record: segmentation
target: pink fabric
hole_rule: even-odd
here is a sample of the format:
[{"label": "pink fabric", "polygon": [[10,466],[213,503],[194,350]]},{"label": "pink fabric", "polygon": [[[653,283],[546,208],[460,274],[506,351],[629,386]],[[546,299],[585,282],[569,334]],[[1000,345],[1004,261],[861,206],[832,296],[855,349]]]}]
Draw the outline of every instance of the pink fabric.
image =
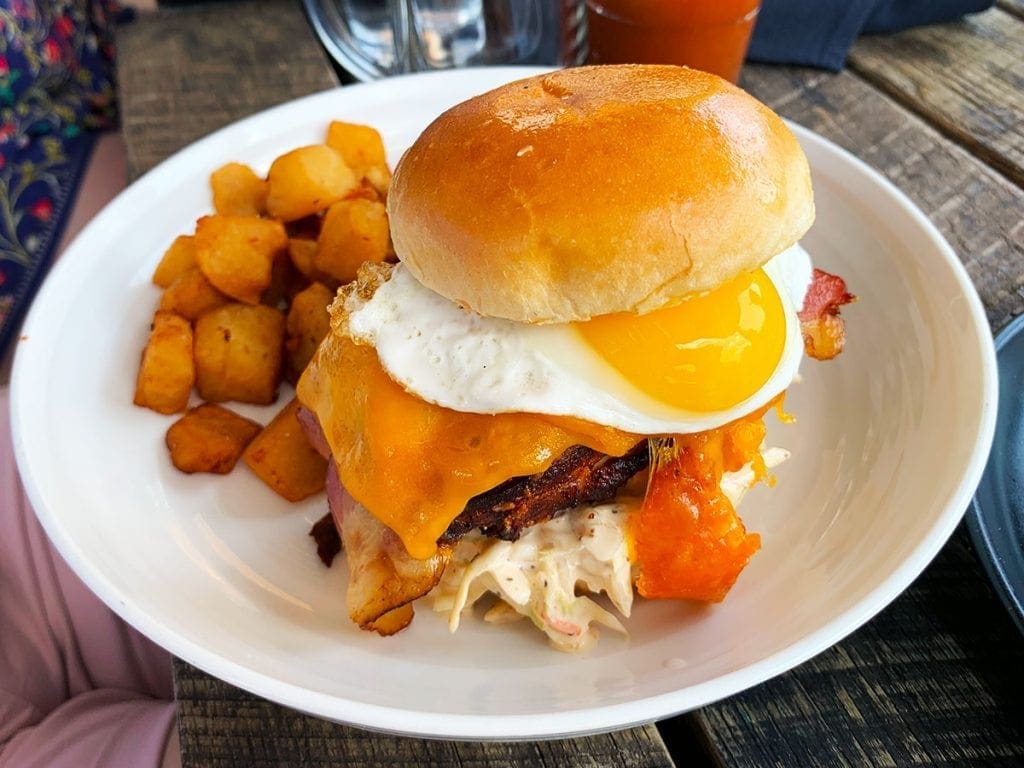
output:
[{"label": "pink fabric", "polygon": [[170,656],[124,623],[87,590],[51,546],[29,506],[17,474],[11,446],[8,391],[0,387],[0,768],[147,768],[160,766],[175,718]]}]

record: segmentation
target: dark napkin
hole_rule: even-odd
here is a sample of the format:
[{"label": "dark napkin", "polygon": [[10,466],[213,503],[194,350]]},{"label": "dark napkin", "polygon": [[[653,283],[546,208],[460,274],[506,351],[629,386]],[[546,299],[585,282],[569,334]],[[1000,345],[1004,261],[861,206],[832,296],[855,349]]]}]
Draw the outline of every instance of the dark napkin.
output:
[{"label": "dark napkin", "polygon": [[859,34],[893,32],[915,26],[954,20],[965,14],[984,10],[994,5],[994,0],[763,0],[747,57],[754,61],[815,66],[837,71],[843,67],[850,48]]}]

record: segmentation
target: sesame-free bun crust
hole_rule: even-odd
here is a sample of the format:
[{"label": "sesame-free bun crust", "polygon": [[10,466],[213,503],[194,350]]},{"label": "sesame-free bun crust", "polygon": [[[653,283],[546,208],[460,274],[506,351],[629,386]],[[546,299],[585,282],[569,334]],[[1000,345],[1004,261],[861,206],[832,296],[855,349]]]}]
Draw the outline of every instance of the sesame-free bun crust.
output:
[{"label": "sesame-free bun crust", "polygon": [[691,293],[710,290],[745,271],[753,270],[797,241],[813,223],[814,209],[808,163],[793,134],[776,114],[749,95],[714,75],[676,66],[626,65],[569,69],[513,82],[453,107],[431,123],[399,162],[387,198],[394,250],[425,286],[480,313],[525,322],[567,322],[619,311],[649,312]]}]

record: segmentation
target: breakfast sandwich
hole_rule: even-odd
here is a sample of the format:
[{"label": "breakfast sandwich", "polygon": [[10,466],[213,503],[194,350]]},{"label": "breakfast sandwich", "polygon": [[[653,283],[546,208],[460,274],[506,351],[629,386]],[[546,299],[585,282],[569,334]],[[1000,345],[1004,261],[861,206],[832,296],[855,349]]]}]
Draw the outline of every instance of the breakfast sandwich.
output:
[{"label": "breakfast sandwich", "polygon": [[298,384],[301,420],[329,462],[329,514],[314,530],[329,561],[336,530],[351,574],[346,604],[358,626],[388,635],[410,624],[414,601],[426,595],[455,629],[465,611],[486,597],[490,622],[528,617],[561,650],[580,650],[594,641],[598,625],[622,632],[636,593],[645,598],[722,601],[761,542],[735,513],[743,494],[790,454],[765,444],[765,417],[774,410],[784,421],[783,398],[806,352],[823,360],[841,352],[845,333],[838,307],[852,300],[842,279],[815,269],[798,242],[814,221],[809,165],[795,137],[778,116],[743,91],[710,74],[672,66],[606,66],[571,69],[513,82],[451,108],[427,127],[396,167],[387,202],[397,264],[366,264],[331,306],[331,330]]}]

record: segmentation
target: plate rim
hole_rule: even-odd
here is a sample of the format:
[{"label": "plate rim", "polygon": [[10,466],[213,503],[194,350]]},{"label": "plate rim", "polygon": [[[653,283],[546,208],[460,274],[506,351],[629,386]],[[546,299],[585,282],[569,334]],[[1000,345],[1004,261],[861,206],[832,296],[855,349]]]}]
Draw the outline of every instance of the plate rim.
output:
[{"label": "plate rim", "polygon": [[[966,510],[980,480],[994,436],[998,396],[995,350],[983,305],[962,262],[931,220],[894,184],[847,150],[806,128],[786,120],[801,140],[836,155],[868,177],[925,235],[954,276],[968,305],[981,358],[981,417],[974,446],[955,490],[927,533],[884,583],[819,629],[771,655],[744,668],[687,688],[622,703],[541,714],[488,715],[428,712],[367,703],[309,690],[262,673],[210,650],[124,599],[118,588],[95,567],[65,531],[56,516],[44,507],[42,492],[32,479],[25,409],[20,407],[31,386],[29,374],[35,347],[17,345],[10,391],[11,424],[15,455],[26,493],[47,535],[76,574],[110,609],[159,645],[198,668],[233,685],[300,711],[376,731],[433,738],[484,740],[534,740],[586,735],[631,727],[704,706],[775,677],[827,649],[880,612],[920,574],[947,541]],[[512,80],[551,70],[543,67],[497,67],[413,74],[337,88],[299,98],[243,118],[186,146],[136,180],[101,211],[68,247],[66,257],[57,262],[30,308],[20,335],[31,335],[48,307],[48,298],[72,267],[76,245],[105,224],[129,194],[140,194],[165,172],[222,137],[315,101],[335,97],[336,93],[412,84],[416,81],[480,80],[482,90]]]},{"label": "plate rim", "polygon": [[[987,464],[973,498],[966,519],[969,533],[985,573],[1019,631],[1024,635],[1024,589],[1015,588],[1007,568],[998,555],[993,541],[995,534],[992,528],[994,511],[982,503],[978,490],[990,483]],[[1000,351],[1019,336],[1024,336],[1024,313],[1010,321],[996,336],[994,346],[998,363]],[[998,413],[1013,406],[1002,399],[997,410],[997,425],[999,420]],[[1024,546],[1020,551],[1024,557]],[[1003,376],[1001,368],[998,375]],[[998,427],[994,438],[998,435]]]}]

